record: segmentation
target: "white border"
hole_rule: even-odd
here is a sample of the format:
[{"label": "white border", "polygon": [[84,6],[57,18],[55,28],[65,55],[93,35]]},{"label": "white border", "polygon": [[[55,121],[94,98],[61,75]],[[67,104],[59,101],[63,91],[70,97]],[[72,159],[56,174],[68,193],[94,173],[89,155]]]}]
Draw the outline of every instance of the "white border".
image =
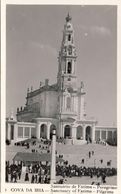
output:
[{"label": "white border", "polygon": [[[120,82],[121,68],[121,21],[121,5],[120,0],[69,0],[71,1],[65,0],[54,0],[50,2],[47,0],[1,0],[1,188],[2,186],[1,192],[4,192],[4,188],[6,184],[4,181],[5,179],[5,129],[5,120],[6,114],[5,109],[6,111],[6,97],[5,99],[6,93],[6,4],[20,4],[25,5],[40,4],[38,5],[44,4],[46,5],[50,4],[52,5],[56,4],[65,5],[63,4],[70,5],[70,4],[77,5],[117,5],[117,33],[118,37],[117,38],[117,121],[118,141],[118,152],[117,157],[118,161],[117,164],[118,172],[117,181],[117,185],[118,189],[116,193],[121,193],[121,183],[120,185],[121,177],[121,169],[120,165],[121,151],[121,145],[120,141],[121,133],[121,125],[120,121],[121,109],[120,110],[121,104],[121,86]],[[18,184],[16,186],[15,183],[13,187],[18,186]],[[19,184],[22,188],[23,184]],[[35,185],[33,186],[31,187],[35,187]]]}]

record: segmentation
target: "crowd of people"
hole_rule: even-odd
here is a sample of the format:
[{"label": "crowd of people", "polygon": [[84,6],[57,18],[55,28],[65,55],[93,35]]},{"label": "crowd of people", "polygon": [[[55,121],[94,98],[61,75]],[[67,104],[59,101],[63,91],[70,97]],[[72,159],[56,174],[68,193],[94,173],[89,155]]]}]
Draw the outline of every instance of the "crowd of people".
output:
[{"label": "crowd of people", "polygon": [[[63,165],[61,164],[57,164],[56,167],[56,176],[60,176],[63,178],[60,180],[64,180],[65,178],[80,177],[87,176],[91,178],[95,177],[94,176],[98,178],[101,178],[102,183],[106,183],[106,177],[117,175],[117,169],[115,168],[111,168],[107,167],[103,168],[80,166],[74,165],[70,165],[69,166],[68,161],[65,161]],[[45,184],[49,184],[50,182],[50,165],[35,164],[33,165],[28,165],[24,174],[24,181],[27,182]],[[22,171],[22,164],[17,164],[19,165],[14,164],[8,165],[10,164],[6,162],[6,182],[12,182],[16,183],[17,182],[21,179]],[[59,183],[63,182],[64,181],[59,181]]]},{"label": "crowd of people", "polygon": [[100,138],[96,140],[96,144],[100,144],[106,146],[107,144],[106,140],[101,140]]},{"label": "crowd of people", "polygon": [[15,164],[11,164],[10,166],[9,161],[6,161],[6,174],[5,179],[6,177],[6,182],[15,182],[16,184],[17,180],[20,180],[21,179],[22,167],[22,163],[17,165]]},{"label": "crowd of people", "polygon": [[[35,164],[22,167],[22,163],[20,164],[11,164],[10,166],[8,162],[6,162],[6,182],[12,182],[16,183],[17,182],[21,179],[22,175],[22,173],[24,174],[24,178],[23,181],[28,182],[35,183],[39,183],[43,184],[51,182],[50,181],[50,167],[49,165]],[[27,170],[24,170],[24,173],[22,172],[23,168]]]},{"label": "crowd of people", "polygon": [[57,176],[62,176],[64,178],[68,177],[72,178],[70,177],[75,177],[90,176],[88,177],[93,178],[95,175],[97,178],[101,178],[102,182],[105,183],[106,183],[106,177],[117,175],[117,169],[115,168],[107,168],[87,167],[83,166],[82,168],[82,166],[78,167],[77,165],[70,165],[62,166],[58,165],[56,166]]}]

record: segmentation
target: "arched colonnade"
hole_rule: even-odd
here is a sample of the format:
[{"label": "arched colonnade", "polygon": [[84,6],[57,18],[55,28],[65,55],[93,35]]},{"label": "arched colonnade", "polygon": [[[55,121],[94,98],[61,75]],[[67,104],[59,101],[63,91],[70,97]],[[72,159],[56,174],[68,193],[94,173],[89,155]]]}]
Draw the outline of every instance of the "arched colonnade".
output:
[{"label": "arched colonnade", "polygon": [[[78,125],[78,126],[74,128],[70,125],[65,125],[64,128],[64,132],[63,136],[65,139],[68,138],[74,138],[78,140],[92,140],[93,138],[93,129],[92,127],[88,125],[89,126],[84,127],[80,125]],[[75,131],[73,134],[74,129]],[[74,136],[72,135],[75,134]]]}]

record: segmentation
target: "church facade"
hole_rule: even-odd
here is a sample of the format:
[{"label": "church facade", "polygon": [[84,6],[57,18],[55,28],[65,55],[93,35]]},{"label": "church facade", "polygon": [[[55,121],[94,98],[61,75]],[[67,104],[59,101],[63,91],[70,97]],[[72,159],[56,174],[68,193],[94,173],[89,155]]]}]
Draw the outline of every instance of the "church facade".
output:
[{"label": "church facade", "polygon": [[16,142],[33,137],[51,139],[53,127],[57,128],[56,129],[57,138],[63,138],[65,141],[65,143],[72,144],[84,144],[87,140],[94,141],[100,138],[101,139],[114,138],[116,135],[116,128],[112,127],[102,127],[97,126],[97,121],[94,119],[86,117],[85,108],[85,93],[83,81],[78,88],[77,81],[77,64],[76,66],[77,55],[74,40],[74,31],[70,16],[68,13],[64,27],[61,48],[59,53],[58,62],[58,69],[57,80],[55,84],[49,86],[49,80],[47,79],[45,80],[45,84],[40,86],[37,90],[33,90],[32,87],[30,92],[28,88],[26,99],[26,104],[24,108],[17,108],[16,119],[12,116],[6,120],[6,139],[10,140],[15,143]]}]

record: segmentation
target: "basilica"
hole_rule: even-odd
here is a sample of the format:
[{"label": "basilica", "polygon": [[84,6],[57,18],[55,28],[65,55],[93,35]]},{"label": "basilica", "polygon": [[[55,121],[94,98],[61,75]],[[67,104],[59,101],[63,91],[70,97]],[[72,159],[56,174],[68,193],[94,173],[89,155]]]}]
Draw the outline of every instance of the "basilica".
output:
[{"label": "basilica", "polygon": [[66,144],[84,144],[88,139],[92,142],[100,139],[105,140],[109,138],[114,139],[116,136],[116,128],[114,127],[98,126],[96,120],[91,118],[87,118],[85,111],[85,94],[84,83],[77,84],[77,64],[76,66],[77,56],[76,49],[74,41],[74,31],[72,23],[72,19],[68,13],[65,21],[61,46],[58,58],[58,67],[57,80],[55,84],[51,85],[49,83],[49,79],[46,79],[44,84],[40,83],[40,87],[36,90],[30,89],[27,90],[26,103],[24,107],[17,108],[16,118],[11,114],[10,118],[7,118],[6,125],[6,139],[10,140],[12,144],[26,139],[33,138],[44,138],[50,140],[52,136],[52,132],[53,128],[56,128],[57,139],[63,138]]}]

